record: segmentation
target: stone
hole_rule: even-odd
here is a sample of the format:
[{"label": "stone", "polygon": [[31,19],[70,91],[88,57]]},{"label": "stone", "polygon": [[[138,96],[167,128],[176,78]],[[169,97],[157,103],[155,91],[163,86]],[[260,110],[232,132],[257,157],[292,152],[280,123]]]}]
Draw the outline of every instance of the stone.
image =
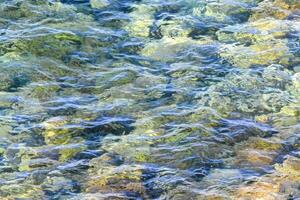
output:
[{"label": "stone", "polygon": [[47,195],[54,196],[63,196],[64,191],[70,191],[75,192],[79,190],[75,187],[79,187],[78,186],[74,180],[69,179],[65,177],[53,176],[47,176],[47,177],[42,184],[40,184],[43,189],[46,193]]},{"label": "stone", "polygon": [[140,4],[133,7],[133,11],[129,14],[131,22],[126,25],[125,29],[129,34],[130,35],[136,37],[140,37],[145,38],[149,36],[150,34],[150,30],[151,26],[154,22],[154,17],[155,9],[152,7],[146,4]]},{"label": "stone", "polygon": [[[264,78],[262,78],[260,74],[250,70],[243,70],[240,72],[228,73],[222,81],[209,87],[206,92],[201,92],[197,97],[202,105],[207,105],[221,113],[230,113],[236,111],[244,113],[252,113],[256,115],[261,114],[266,114],[272,112],[279,112],[281,108],[288,105],[293,98],[293,96],[281,88],[288,87],[291,82],[291,75],[283,70],[282,68],[277,68],[271,65],[272,66],[267,67],[263,74]],[[223,102],[221,106],[219,102]]]},{"label": "stone", "polygon": [[53,84],[49,83],[35,83],[30,85],[29,88],[30,91],[28,95],[33,98],[36,98],[42,101],[48,100],[49,99],[57,94],[61,89],[62,88],[58,85],[54,83]]},{"label": "stone", "polygon": [[205,16],[208,16],[213,18],[220,22],[229,23],[237,22],[239,23],[243,22],[247,20],[250,14],[250,12],[249,8],[251,5],[251,3],[248,4],[244,2],[237,1],[233,1],[221,0],[222,1],[214,2],[210,2],[206,5],[204,13]]},{"label": "stone", "polygon": [[33,158],[26,157],[26,155],[22,156],[22,161],[19,165],[19,171],[29,171],[33,170],[38,169],[48,168],[54,165],[57,165],[58,163],[57,161],[47,158],[34,158],[34,156],[32,156]]},{"label": "stone", "polygon": [[270,152],[262,150],[250,149],[247,148],[239,151],[237,151],[236,160],[234,164],[236,166],[245,167],[250,168],[259,169],[263,167],[267,166],[271,164],[278,154],[275,152]]},{"label": "stone", "polygon": [[188,37],[190,33],[191,34],[193,29],[192,28],[188,23],[190,21],[184,18],[179,18],[171,17],[175,19],[168,19],[167,16],[165,20],[164,18],[156,21],[155,22],[151,29],[151,36],[157,39],[160,39],[164,37],[169,38],[184,37]]},{"label": "stone", "polygon": [[271,182],[263,181],[258,181],[260,182],[255,182],[252,184],[247,185],[239,187],[236,191],[234,196],[236,200],[237,199],[246,199],[253,200],[260,199],[271,200],[280,199],[284,199],[285,195],[279,193],[280,187],[281,186],[277,183],[272,181]]},{"label": "stone", "polygon": [[90,4],[92,8],[97,9],[101,9],[106,7],[110,5],[110,0],[90,0]]},{"label": "stone", "polygon": [[275,5],[280,7],[284,9],[291,10],[295,10],[300,9],[300,2],[297,0],[275,0],[274,3]]},{"label": "stone", "polygon": [[205,185],[208,187],[213,187],[225,183],[229,185],[235,184],[239,184],[243,182],[244,178],[240,170],[236,169],[214,169],[210,171],[208,175],[204,177],[201,181],[201,184]]},{"label": "stone", "polygon": [[229,26],[227,26],[217,31],[218,40],[222,42],[229,43],[240,42],[238,43],[250,45],[250,44],[268,41],[276,39],[284,38],[289,32],[294,30],[293,25],[285,21],[272,19],[267,17],[266,19],[262,19],[254,21],[251,21],[242,25],[241,24]]},{"label": "stone", "polygon": [[42,127],[43,126],[45,130],[43,134],[45,139],[45,142],[48,144],[63,144],[68,142],[68,138],[72,137],[71,136],[71,135],[67,133],[70,133],[70,130],[67,128],[63,126],[67,125],[70,122],[68,118],[66,117],[53,117],[42,123]]},{"label": "stone", "polygon": [[117,70],[107,73],[100,73],[96,76],[95,85],[99,87],[104,90],[109,88],[127,84],[134,82],[135,79],[137,78],[138,74],[136,71],[130,70],[125,70],[119,69],[121,70]]},{"label": "stone", "polygon": [[300,158],[295,157],[291,156],[288,156],[282,164],[276,164],[275,167],[276,171],[280,173],[281,174],[288,176],[288,179],[295,181],[300,181]]},{"label": "stone", "polygon": [[[186,37],[166,38],[168,37],[151,42],[147,43],[145,47],[141,52],[140,54],[143,56],[159,61],[168,62],[175,61],[178,57],[180,53],[183,53],[182,57],[186,57],[186,53],[191,53],[191,51],[196,50],[198,49],[196,48],[204,48],[208,46],[214,51],[216,47],[213,45],[217,45],[208,40],[204,39],[205,40],[194,40],[190,38]],[[188,52],[183,52],[186,50]]]},{"label": "stone", "polygon": [[8,91],[11,87],[12,89],[13,84],[13,80],[12,79],[9,75],[10,74],[5,73],[1,73],[0,76],[1,77],[0,80],[1,78],[0,83],[0,91]]},{"label": "stone", "polygon": [[271,40],[267,41],[258,43],[248,46],[232,44],[223,45],[220,51],[220,56],[222,57],[234,66],[242,68],[246,68],[258,66],[267,66],[273,64],[280,64],[284,66],[288,66],[292,64],[291,61],[294,56],[290,53],[289,49],[285,40]]},{"label": "stone", "polygon": [[257,7],[253,9],[253,13],[250,19],[253,21],[261,18],[272,17],[278,19],[286,19],[294,13],[296,13],[300,6],[299,2],[296,0],[277,0],[273,1],[267,0],[268,1],[263,1],[259,3]]},{"label": "stone", "polygon": [[300,65],[296,65],[298,66],[293,67],[293,70],[297,73],[299,73],[300,71]]},{"label": "stone", "polygon": [[290,197],[299,197],[300,193],[299,192],[299,182],[300,178],[299,167],[299,158],[291,156],[287,156],[282,164],[278,164],[278,163],[274,165],[275,169],[272,173],[264,175],[249,182],[236,187],[232,189],[234,194],[232,196],[236,199],[265,199],[269,200],[280,199],[286,199]]},{"label": "stone", "polygon": [[30,171],[38,169],[46,169],[51,167],[56,166],[62,162],[65,162],[74,158],[75,158],[76,154],[86,149],[85,145],[78,143],[80,144],[71,144],[56,146],[45,146],[37,147],[15,146],[9,146],[6,151],[4,155],[8,162],[14,165],[18,165],[19,171]]},{"label": "stone", "polygon": [[[142,183],[142,175],[145,167],[141,165],[128,165],[124,164],[120,166],[115,166],[117,160],[112,160],[112,155],[103,154],[100,158],[96,158],[91,160],[91,166],[96,166],[89,169],[89,173],[90,175],[86,184],[86,192],[100,192],[107,193],[112,190],[116,192],[129,191],[135,193],[139,196],[145,195],[145,189]],[[98,165],[100,161],[101,165]],[[97,163],[97,165],[94,164]]]},{"label": "stone", "polygon": [[6,200],[5,198],[7,198],[7,200],[16,199],[44,199],[45,195],[41,187],[40,186],[27,184],[26,183],[24,184],[4,184],[0,186],[0,196]]}]

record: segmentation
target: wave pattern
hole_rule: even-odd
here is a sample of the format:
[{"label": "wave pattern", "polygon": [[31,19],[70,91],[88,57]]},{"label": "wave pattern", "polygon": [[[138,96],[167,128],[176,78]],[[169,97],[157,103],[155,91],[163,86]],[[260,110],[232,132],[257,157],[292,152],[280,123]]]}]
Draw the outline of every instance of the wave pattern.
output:
[{"label": "wave pattern", "polygon": [[300,199],[300,30],[300,2],[296,0],[129,0],[0,0],[0,199],[59,199],[85,200],[96,199],[200,199],[265,199]]}]

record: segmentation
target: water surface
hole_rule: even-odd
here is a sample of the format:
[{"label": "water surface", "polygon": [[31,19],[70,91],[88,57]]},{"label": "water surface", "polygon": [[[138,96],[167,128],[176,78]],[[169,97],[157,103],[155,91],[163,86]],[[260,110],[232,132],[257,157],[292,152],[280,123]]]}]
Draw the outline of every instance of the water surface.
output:
[{"label": "water surface", "polygon": [[88,0],[0,0],[0,200],[25,199],[41,200],[48,199],[66,200],[117,199],[141,199],[176,200],[255,199],[271,200],[300,198],[300,2],[295,0]]}]

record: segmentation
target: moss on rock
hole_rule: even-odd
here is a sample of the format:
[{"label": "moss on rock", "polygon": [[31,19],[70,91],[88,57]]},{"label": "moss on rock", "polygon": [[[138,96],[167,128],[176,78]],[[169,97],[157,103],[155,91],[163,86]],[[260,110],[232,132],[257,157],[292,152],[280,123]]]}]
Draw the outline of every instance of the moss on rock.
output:
[{"label": "moss on rock", "polygon": [[36,98],[43,101],[44,100],[46,100],[54,96],[62,88],[59,85],[55,84],[44,83],[41,83],[37,84],[33,84],[30,86],[31,90],[29,93],[29,96],[35,98]]}]

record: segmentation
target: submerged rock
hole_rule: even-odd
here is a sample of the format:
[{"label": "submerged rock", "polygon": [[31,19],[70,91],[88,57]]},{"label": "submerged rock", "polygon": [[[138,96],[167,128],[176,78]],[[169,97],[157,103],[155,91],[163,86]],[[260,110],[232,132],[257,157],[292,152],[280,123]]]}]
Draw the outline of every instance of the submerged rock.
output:
[{"label": "submerged rock", "polygon": [[133,6],[133,11],[128,15],[131,17],[131,21],[125,28],[131,36],[138,37],[148,37],[150,33],[150,28],[154,21],[154,14],[155,10],[152,6],[145,4],[139,4],[134,7]]},{"label": "submerged rock", "polygon": [[242,174],[240,170],[236,169],[215,169],[211,171],[210,172],[210,173],[202,179],[200,184],[206,185],[209,187],[217,186],[220,185],[224,184],[229,185],[233,185],[238,184],[243,182],[245,178]]},{"label": "submerged rock", "polygon": [[64,196],[65,191],[74,192],[74,193],[78,192],[78,186],[74,180],[69,179],[65,177],[55,176],[48,176],[41,185],[42,188],[45,193],[46,198],[49,198],[56,197],[60,198]]},{"label": "submerged rock", "polygon": [[240,42],[238,43],[250,45],[250,44],[268,41],[276,39],[284,38],[288,33],[296,29],[293,28],[293,24],[288,21],[277,20],[269,18],[266,19],[257,20],[255,21],[246,23],[242,25],[237,25],[227,26],[221,29],[217,32],[218,40],[222,42],[229,43]]},{"label": "submerged rock", "polygon": [[277,164],[275,167],[276,171],[280,173],[281,174],[285,175],[289,178],[288,179],[295,181],[299,181],[300,179],[300,159],[295,157],[289,156],[288,156],[285,161],[281,165]]},{"label": "submerged rock", "polygon": [[299,1],[295,0],[275,0],[274,3],[276,5],[282,8],[290,10],[295,10],[300,9],[300,5]]},{"label": "submerged rock", "polygon": [[136,71],[130,70],[125,70],[119,69],[121,70],[117,70],[107,73],[98,73],[100,74],[96,77],[95,84],[97,88],[97,86],[99,87],[103,90],[113,87],[126,84],[131,83],[137,78],[138,74]]},{"label": "submerged rock", "polygon": [[137,197],[146,195],[145,191],[146,192],[142,182],[142,178],[143,172],[146,168],[140,165],[124,165],[118,166],[123,163],[122,159],[120,157],[109,154],[105,154],[100,157],[93,159],[89,162],[91,167],[89,171],[90,176],[88,178],[85,191],[89,193],[95,193],[97,192],[108,193],[111,191],[117,192],[122,192],[128,191],[134,193]]},{"label": "submerged rock", "polygon": [[230,73],[228,74],[223,81],[213,85],[205,92],[200,92],[198,97],[201,104],[207,105],[217,110],[222,113],[229,113],[237,111],[245,114],[248,113],[256,114],[270,112],[279,112],[280,109],[288,104],[293,99],[293,95],[291,95],[286,91],[283,88],[291,84],[291,78],[289,74],[276,65],[271,65],[261,74],[254,71],[242,70],[244,72]]},{"label": "submerged rock", "polygon": [[90,4],[92,8],[99,9],[106,7],[109,5],[110,5],[110,1],[108,0],[90,0]]},{"label": "submerged rock", "polygon": [[13,165],[18,165],[19,171],[30,171],[40,169],[45,169],[50,168],[56,166],[61,162],[65,162],[75,157],[76,154],[80,152],[85,150],[85,145],[81,144],[67,144],[69,145],[51,146],[32,147],[20,146],[9,146],[5,153],[5,158]]},{"label": "submerged rock", "polygon": [[299,187],[299,175],[298,170],[299,166],[299,159],[292,157],[288,157],[282,165],[275,165],[276,171],[270,174],[262,176],[261,178],[247,184],[244,184],[234,189],[234,197],[238,199],[246,199],[244,198],[251,199],[284,199],[292,197],[293,198],[300,198]]},{"label": "submerged rock", "polygon": [[60,86],[56,84],[46,83],[35,83],[37,84],[32,84],[29,86],[31,89],[31,90],[28,95],[31,97],[36,98],[43,101],[44,100],[46,100],[56,95],[59,90],[61,90],[61,88]]},{"label": "submerged rock", "polygon": [[289,49],[285,40],[271,40],[267,42],[256,43],[250,46],[236,45],[224,45],[219,55],[225,59],[233,65],[237,67],[246,68],[258,66],[267,66],[271,64],[280,64],[285,66],[289,66],[293,57],[293,53],[290,53]]},{"label": "submerged rock", "polygon": [[0,0],[0,199],[180,199],[299,199],[299,165],[300,73],[298,73],[299,57],[298,25],[299,3],[295,0],[220,0],[216,1],[170,0],[117,1],[113,0]]},{"label": "submerged rock", "polygon": [[130,133],[133,129],[132,125],[130,125],[134,122],[132,119],[120,117],[104,117],[93,119],[89,119],[85,120],[77,118],[73,118],[71,119],[65,116],[61,116],[59,117],[54,117],[42,123],[44,130],[43,135],[47,144],[65,144],[77,142],[84,140],[84,138],[88,138],[97,135],[97,137],[101,137],[105,136],[109,134],[118,135],[125,135]]},{"label": "submerged rock", "polygon": [[280,0],[271,1],[267,0],[268,1],[263,1],[259,3],[257,7],[253,9],[253,13],[250,19],[253,21],[257,19],[259,19],[267,17],[273,17],[277,19],[286,19],[294,13],[296,13],[298,10],[300,6],[299,2],[298,1]]},{"label": "submerged rock", "polygon": [[0,84],[0,91],[8,91],[14,84],[12,78],[10,77],[9,76],[6,72],[5,74],[0,74],[1,79]]},{"label": "submerged rock", "polygon": [[248,199],[252,200],[257,199],[266,199],[270,200],[275,199],[286,199],[284,198],[288,196],[279,193],[279,186],[276,182],[272,181],[260,181],[249,185],[249,186],[242,187],[237,190],[235,197],[237,199]]},{"label": "submerged rock", "polygon": [[36,22],[40,20],[46,19],[50,16],[57,19],[71,20],[83,18],[83,15],[76,13],[76,9],[73,5],[64,4],[60,2],[51,2],[47,0],[34,1],[20,0],[13,0],[11,1],[6,1],[1,8],[0,13],[0,17],[5,19],[24,20],[24,21],[28,20],[31,22]]},{"label": "submerged rock", "polygon": [[10,200],[11,199],[32,199],[30,198],[39,199],[43,199],[44,197],[44,193],[40,186],[33,185],[27,184],[8,184],[8,183],[1,186],[0,187],[0,195],[2,198]]},{"label": "submerged rock", "polygon": [[188,37],[192,32],[194,27],[190,26],[188,21],[192,19],[180,18],[176,18],[172,16],[167,16],[163,18],[163,19],[155,21],[151,29],[151,37],[153,37],[157,39],[160,39],[164,37],[169,38],[184,37]]},{"label": "submerged rock", "polygon": [[220,0],[222,1],[214,2],[210,2],[206,5],[204,15],[215,18],[218,21],[225,22],[223,23],[243,22],[247,20],[250,14],[250,12],[251,4],[255,4],[257,2],[255,1],[234,1]]},{"label": "submerged rock", "polygon": [[16,108],[18,107],[20,103],[24,101],[21,97],[15,95],[11,95],[11,93],[4,92],[0,92],[0,110],[7,109],[11,109]]},{"label": "submerged rock", "polygon": [[175,38],[163,38],[160,40],[148,43],[145,47],[141,52],[141,55],[148,57],[155,60],[166,62],[171,62],[176,60],[176,59],[190,55],[192,56],[192,52],[202,47],[205,49],[206,45],[212,48],[212,51],[216,50],[216,44],[209,40],[203,39],[205,40],[194,40],[190,38],[186,37],[177,37]]},{"label": "submerged rock", "polygon": [[0,46],[0,52],[2,52],[2,55],[8,52],[13,51],[16,53],[24,54],[25,52],[26,54],[30,53],[37,56],[45,56],[54,58],[61,59],[68,54],[77,49],[77,45],[80,44],[80,38],[74,34],[70,32],[65,32],[57,30],[53,32],[53,29],[47,28],[40,28],[42,29],[35,30],[30,33],[25,33],[17,37],[11,32],[12,36],[5,43]]},{"label": "submerged rock", "polygon": [[69,120],[65,117],[54,117],[44,122],[43,125],[45,129],[45,132],[43,133],[45,140],[46,143],[49,144],[63,144],[68,142],[68,137],[70,140],[72,135],[70,134],[71,130],[70,131],[67,127],[63,127],[69,123]]}]

